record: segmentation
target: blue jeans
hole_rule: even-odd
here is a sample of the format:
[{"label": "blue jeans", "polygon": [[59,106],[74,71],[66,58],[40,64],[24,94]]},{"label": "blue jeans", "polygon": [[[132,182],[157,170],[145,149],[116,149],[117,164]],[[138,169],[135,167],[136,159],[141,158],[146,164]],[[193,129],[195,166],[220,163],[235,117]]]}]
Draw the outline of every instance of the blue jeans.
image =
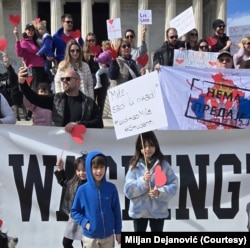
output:
[{"label": "blue jeans", "polygon": [[52,61],[46,59],[44,65],[44,69],[49,79],[49,80],[51,84],[54,80],[54,76],[51,72],[52,65]]}]

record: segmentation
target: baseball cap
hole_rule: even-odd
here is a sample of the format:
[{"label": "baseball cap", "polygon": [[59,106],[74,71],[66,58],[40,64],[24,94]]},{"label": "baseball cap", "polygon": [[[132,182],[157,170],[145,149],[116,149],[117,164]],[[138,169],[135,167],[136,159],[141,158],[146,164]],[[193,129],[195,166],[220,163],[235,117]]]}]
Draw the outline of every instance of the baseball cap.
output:
[{"label": "baseball cap", "polygon": [[232,57],[231,53],[227,51],[224,51],[220,53],[217,58],[218,59],[223,56],[227,56],[231,58],[232,58]]},{"label": "baseball cap", "polygon": [[25,30],[30,29],[28,28],[32,28],[35,29],[34,25],[31,23],[27,23],[29,24],[26,24]]}]

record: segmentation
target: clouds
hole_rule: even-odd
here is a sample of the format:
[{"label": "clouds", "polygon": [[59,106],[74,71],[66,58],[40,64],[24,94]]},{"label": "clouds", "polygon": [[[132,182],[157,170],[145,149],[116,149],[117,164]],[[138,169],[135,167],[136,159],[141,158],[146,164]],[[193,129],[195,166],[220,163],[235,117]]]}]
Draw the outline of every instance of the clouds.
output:
[{"label": "clouds", "polygon": [[250,24],[249,19],[250,21],[250,12],[246,13],[236,13],[230,17],[227,18],[227,27],[238,26],[248,25]]}]

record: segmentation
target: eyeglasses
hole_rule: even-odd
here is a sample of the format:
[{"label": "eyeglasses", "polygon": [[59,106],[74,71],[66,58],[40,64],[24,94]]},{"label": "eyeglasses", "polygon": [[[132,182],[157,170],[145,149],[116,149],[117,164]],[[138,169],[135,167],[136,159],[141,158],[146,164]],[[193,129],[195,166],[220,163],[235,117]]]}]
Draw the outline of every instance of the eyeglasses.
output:
[{"label": "eyeglasses", "polygon": [[227,63],[231,62],[231,59],[229,58],[219,58],[219,62],[221,63],[225,61]]},{"label": "eyeglasses", "polygon": [[73,24],[73,21],[68,21],[70,20],[66,21],[63,22],[66,22],[68,24]]},{"label": "eyeglasses", "polygon": [[71,49],[70,52],[72,53],[77,52],[75,53],[80,53],[80,49]]},{"label": "eyeglasses", "polygon": [[169,36],[170,39],[178,39],[178,35],[172,35],[174,36]]},{"label": "eyeglasses", "polygon": [[89,39],[86,41],[91,42],[95,42],[95,39]]},{"label": "eyeglasses", "polygon": [[222,24],[224,25],[219,25],[219,28],[225,28],[226,25]]},{"label": "eyeglasses", "polygon": [[74,79],[78,80],[80,78],[72,77],[61,77],[60,79],[62,82],[67,81],[68,82],[72,80],[70,79]]},{"label": "eyeglasses", "polygon": [[121,46],[124,50],[126,48],[131,48],[131,45],[129,44],[125,44]]},{"label": "eyeglasses", "polygon": [[200,49],[208,49],[208,46],[206,45],[204,46],[199,46]]},{"label": "eyeglasses", "polygon": [[132,35],[127,35],[126,38],[129,39],[133,39],[135,37]]},{"label": "eyeglasses", "polygon": [[198,33],[190,33],[190,36],[194,36],[198,37]]}]

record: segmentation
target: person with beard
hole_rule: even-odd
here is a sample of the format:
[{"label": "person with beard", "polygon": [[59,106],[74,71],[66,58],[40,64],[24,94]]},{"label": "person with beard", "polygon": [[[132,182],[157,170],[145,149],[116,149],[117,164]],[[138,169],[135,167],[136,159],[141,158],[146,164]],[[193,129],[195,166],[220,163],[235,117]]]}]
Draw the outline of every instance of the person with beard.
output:
[{"label": "person with beard", "polygon": [[26,81],[27,71],[25,67],[20,67],[18,75],[18,81],[20,85],[22,91],[26,98],[33,104],[42,108],[48,109],[52,110],[52,120],[54,126],[64,126],[66,132],[71,132],[74,127],[79,124],[83,124],[87,128],[103,128],[103,121],[99,109],[97,105],[93,99],[85,95],[79,90],[80,86],[80,75],[75,70],[69,69],[65,70],[61,79],[63,83],[63,92],[58,93],[50,95],[39,95],[30,89]]},{"label": "person with beard", "polygon": [[185,49],[185,43],[182,41],[178,40],[178,34],[176,29],[174,28],[170,28],[166,30],[166,40],[161,47],[162,48],[157,49],[153,57],[153,69],[155,70],[159,70],[161,65],[170,66],[174,65],[173,64],[174,54],[174,49]]}]

